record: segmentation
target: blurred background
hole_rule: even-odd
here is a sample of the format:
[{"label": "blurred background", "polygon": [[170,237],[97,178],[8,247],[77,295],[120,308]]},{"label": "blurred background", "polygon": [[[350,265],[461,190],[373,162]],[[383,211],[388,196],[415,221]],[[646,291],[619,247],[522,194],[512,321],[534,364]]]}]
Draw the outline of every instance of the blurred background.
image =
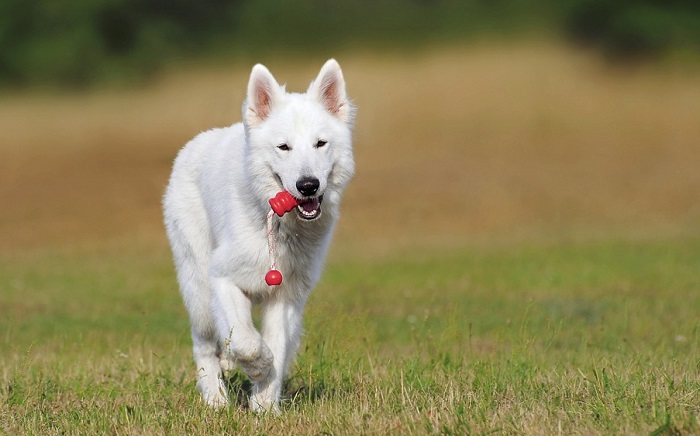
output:
[{"label": "blurred background", "polygon": [[251,65],[262,61],[290,91],[303,91],[327,57],[336,57],[343,68],[351,97],[359,108],[356,129],[357,176],[348,192],[332,256],[381,255],[416,247],[444,249],[532,240],[571,240],[614,237],[655,238],[700,233],[700,3],[696,1],[516,0],[361,0],[353,2],[310,0],[227,1],[99,0],[3,0],[0,11],[0,253],[48,247],[130,241],[161,248],[166,246],[160,215],[160,199],[176,152],[197,132],[237,122]]}]

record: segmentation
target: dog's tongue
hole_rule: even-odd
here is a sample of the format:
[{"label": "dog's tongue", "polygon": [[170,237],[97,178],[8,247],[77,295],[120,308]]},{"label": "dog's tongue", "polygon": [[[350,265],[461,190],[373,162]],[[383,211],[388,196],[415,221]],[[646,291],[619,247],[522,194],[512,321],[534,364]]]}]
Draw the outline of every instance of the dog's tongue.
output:
[{"label": "dog's tongue", "polygon": [[312,212],[319,208],[319,202],[318,198],[314,198],[303,202],[299,205],[307,212]]}]

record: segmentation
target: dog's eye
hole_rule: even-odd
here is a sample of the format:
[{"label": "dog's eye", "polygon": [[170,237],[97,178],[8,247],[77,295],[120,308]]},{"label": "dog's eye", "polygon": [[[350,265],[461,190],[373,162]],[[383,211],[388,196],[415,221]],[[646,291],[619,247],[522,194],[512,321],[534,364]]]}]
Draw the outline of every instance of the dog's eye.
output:
[{"label": "dog's eye", "polygon": [[320,148],[326,145],[327,143],[327,141],[323,140],[318,140],[318,141],[315,146],[316,148]]},{"label": "dog's eye", "polygon": [[278,145],[277,148],[283,151],[289,151],[290,149],[290,147],[285,143]]}]

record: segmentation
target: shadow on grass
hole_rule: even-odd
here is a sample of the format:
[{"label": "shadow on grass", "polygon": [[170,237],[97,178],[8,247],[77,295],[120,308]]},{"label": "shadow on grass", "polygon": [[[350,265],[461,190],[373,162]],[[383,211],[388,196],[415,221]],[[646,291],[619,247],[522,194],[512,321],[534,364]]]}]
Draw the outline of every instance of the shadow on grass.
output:
[{"label": "shadow on grass", "polygon": [[[334,394],[334,389],[330,387],[322,380],[315,379],[307,380],[303,380],[298,374],[291,377],[285,382],[282,393],[281,403],[284,408],[296,408],[305,404],[312,404],[318,401],[331,396]],[[253,385],[244,374],[238,371],[234,371],[224,379],[228,393],[230,402],[232,406],[247,409],[249,408],[248,400],[252,392]]]},{"label": "shadow on grass", "polygon": [[231,405],[246,409],[249,407],[248,403],[248,399],[252,393],[252,383],[241,372],[233,371],[228,376],[223,379],[227,389]]},{"label": "shadow on grass", "polygon": [[308,382],[297,377],[293,377],[285,383],[285,388],[283,392],[283,396],[290,408],[298,407],[304,404],[312,404],[335,395],[335,388],[327,385],[323,380],[312,380]]}]

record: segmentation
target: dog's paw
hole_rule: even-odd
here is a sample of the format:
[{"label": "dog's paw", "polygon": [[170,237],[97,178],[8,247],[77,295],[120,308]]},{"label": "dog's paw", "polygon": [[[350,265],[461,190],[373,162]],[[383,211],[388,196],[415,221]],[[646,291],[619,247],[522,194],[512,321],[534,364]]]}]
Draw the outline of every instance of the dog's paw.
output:
[{"label": "dog's paw", "polygon": [[241,368],[252,382],[258,382],[265,379],[269,374],[273,364],[273,355],[269,348],[261,338],[260,340],[246,347],[238,346],[234,348],[234,360]]},{"label": "dog's paw", "polygon": [[217,378],[217,382],[213,383],[209,380],[202,379],[197,382],[197,387],[200,392],[205,403],[210,407],[218,410],[228,406],[229,402],[226,386],[222,380]]},{"label": "dog's paw", "polygon": [[229,400],[225,397],[217,393],[214,395],[210,395],[205,398],[203,398],[208,407],[210,407],[216,410],[221,410],[229,405]]},{"label": "dog's paw", "polygon": [[249,407],[253,412],[262,414],[263,413],[269,413],[273,415],[277,416],[281,414],[281,412],[278,401],[275,399],[270,398],[263,395],[252,395],[249,399]]},{"label": "dog's paw", "polygon": [[234,360],[231,355],[225,354],[225,356],[222,352],[222,356],[220,358],[219,363],[221,368],[224,373],[228,373],[232,371],[236,368],[236,365]]}]

